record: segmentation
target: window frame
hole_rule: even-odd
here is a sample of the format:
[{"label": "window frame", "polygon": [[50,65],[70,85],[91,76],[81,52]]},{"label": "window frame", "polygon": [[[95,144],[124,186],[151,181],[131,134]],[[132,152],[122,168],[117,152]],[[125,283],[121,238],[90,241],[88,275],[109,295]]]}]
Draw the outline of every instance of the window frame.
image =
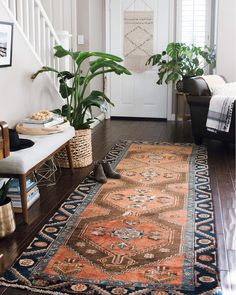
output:
[{"label": "window frame", "polygon": [[[206,0],[206,21],[205,32],[206,36],[205,41],[205,45],[210,46],[212,45],[212,36],[211,38],[213,23],[213,17],[212,10],[213,12],[212,0]],[[182,0],[177,0],[176,3],[176,42],[182,42],[181,38],[182,34]]]}]

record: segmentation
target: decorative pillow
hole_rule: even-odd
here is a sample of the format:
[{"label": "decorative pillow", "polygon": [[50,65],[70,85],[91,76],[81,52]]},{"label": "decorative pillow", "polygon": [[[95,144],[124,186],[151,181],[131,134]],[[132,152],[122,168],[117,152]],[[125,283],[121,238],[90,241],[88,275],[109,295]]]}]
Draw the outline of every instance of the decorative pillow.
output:
[{"label": "decorative pillow", "polygon": [[215,95],[231,96],[236,97],[236,82],[230,82],[232,83],[227,83],[223,85],[217,86],[212,87],[212,94]]}]

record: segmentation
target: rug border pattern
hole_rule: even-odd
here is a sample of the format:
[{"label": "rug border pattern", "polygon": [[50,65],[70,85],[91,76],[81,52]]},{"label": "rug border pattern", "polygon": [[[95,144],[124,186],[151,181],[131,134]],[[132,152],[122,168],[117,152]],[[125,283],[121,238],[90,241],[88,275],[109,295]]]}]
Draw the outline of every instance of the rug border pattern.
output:
[{"label": "rug border pattern", "polygon": [[[64,202],[56,213],[51,217],[49,221],[40,231],[29,246],[16,261],[27,256],[35,240],[44,239],[55,243],[56,235],[53,233],[47,233],[43,230],[49,226],[58,226],[59,230],[66,226],[68,230],[72,229],[73,221],[75,212],[82,212],[96,192],[100,189],[101,185],[94,182],[87,177],[77,188]],[[107,155],[105,158],[115,167],[119,161],[123,158],[129,147],[133,143],[142,144],[188,146],[193,146],[193,155],[189,158],[191,159],[189,177],[190,188],[188,198],[189,202],[187,207],[190,209],[194,201],[197,197],[198,187],[196,183],[197,174],[194,169],[196,169],[199,155],[200,153],[200,166],[207,168],[207,154],[206,147],[202,146],[195,146],[191,144],[172,144],[174,143],[132,141],[124,140],[115,145]],[[5,273],[7,278],[1,278],[0,285],[9,287],[13,287],[30,290],[36,292],[47,294],[69,294],[61,291],[52,291],[41,288],[36,288],[30,284],[29,286],[20,284],[14,278],[11,272],[14,268],[13,267]],[[194,235],[194,225],[190,220],[198,210],[197,208],[195,213],[191,210],[188,210],[188,218],[187,235],[191,237]],[[167,293],[165,294],[208,294],[200,287],[198,293],[192,293],[191,289],[183,291],[175,291],[172,286],[172,290],[165,289]],[[186,268],[183,274],[183,278],[184,284],[193,284],[191,277],[194,277],[194,270],[190,267],[186,273]],[[188,243],[184,245],[185,250],[188,251],[194,248],[194,238],[189,238]],[[185,266],[191,264],[195,259],[194,255],[186,257],[184,262]],[[65,216],[65,220],[60,222],[54,220],[59,213]],[[212,294],[221,294],[220,288],[216,285],[215,288],[211,289]],[[53,255],[56,249],[56,244],[53,245],[48,253],[49,255]],[[75,204],[75,209],[66,209],[64,204]],[[132,287],[129,294],[139,294],[139,291]],[[150,285],[147,292],[151,292],[154,291],[154,286]],[[36,253],[36,257],[40,258],[44,256],[44,253]],[[208,176],[207,190],[210,192],[209,175]],[[89,192],[83,191],[83,187],[90,187]],[[56,243],[60,243],[65,236],[61,236]],[[212,196],[207,200],[212,203]],[[216,249],[208,249],[208,252],[214,251]],[[200,191],[204,191],[201,183]],[[213,238],[215,243],[214,231],[213,228]],[[201,273],[201,268],[196,267]],[[96,294],[106,294],[105,292],[103,293],[93,293]],[[212,269],[216,270],[216,265]],[[213,220],[211,222],[214,228]],[[145,295],[150,293],[141,293]]]}]

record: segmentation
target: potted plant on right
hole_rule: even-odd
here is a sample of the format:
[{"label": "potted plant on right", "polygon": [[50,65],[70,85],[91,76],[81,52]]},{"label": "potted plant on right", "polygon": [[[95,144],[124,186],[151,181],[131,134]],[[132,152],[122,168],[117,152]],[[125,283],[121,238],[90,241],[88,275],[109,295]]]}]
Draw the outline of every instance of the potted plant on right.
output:
[{"label": "potted plant on right", "polygon": [[209,64],[214,68],[216,63],[215,50],[207,46],[203,47],[198,47],[194,45],[188,45],[184,43],[178,43],[172,42],[167,45],[166,50],[159,54],[152,55],[148,60],[146,64],[151,64],[154,66],[156,65],[158,69],[158,78],[157,84],[161,85],[163,81],[167,84],[170,82],[177,82],[176,86],[177,90],[183,92],[187,92],[187,82],[189,77],[200,76],[204,74],[204,71]]},{"label": "potted plant on right", "polygon": [[[84,167],[92,163],[91,131],[90,126],[96,118],[92,115],[92,107],[100,108],[101,111],[105,111],[108,105],[113,105],[110,99],[101,91],[93,90],[88,93],[88,87],[91,81],[98,76],[108,73],[114,73],[118,75],[126,74],[127,76],[132,74],[124,67],[120,64],[122,60],[120,57],[110,54],[102,52],[75,52],[65,49],[61,46],[56,46],[54,55],[58,58],[63,58],[69,56],[73,62],[74,68],[72,72],[66,70],[60,71],[50,67],[45,66],[30,77],[34,80],[39,74],[46,72],[55,72],[59,81],[59,91],[65,103],[60,110],[54,110],[59,114],[65,117],[69,122],[71,126],[75,127],[76,135],[70,142],[73,164],[74,167]],[[63,151],[58,154],[57,159],[61,167],[69,167],[67,156],[65,151]],[[85,72],[83,71],[84,65],[88,60],[88,68]]]},{"label": "potted plant on right", "polygon": [[6,181],[8,182],[4,182],[4,183],[0,189],[0,221],[1,219],[0,226],[0,238],[2,238],[8,235],[13,232],[14,232],[16,226],[15,225],[14,213],[13,212],[11,200],[7,195],[10,184],[10,180]]}]

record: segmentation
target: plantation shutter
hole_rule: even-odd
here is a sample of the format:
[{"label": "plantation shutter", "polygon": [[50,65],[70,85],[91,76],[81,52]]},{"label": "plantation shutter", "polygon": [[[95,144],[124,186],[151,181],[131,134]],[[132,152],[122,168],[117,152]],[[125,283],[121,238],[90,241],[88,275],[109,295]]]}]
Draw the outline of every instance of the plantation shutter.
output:
[{"label": "plantation shutter", "polygon": [[208,21],[210,18],[210,14],[207,10],[207,0],[182,0],[181,15],[180,41],[184,43],[193,44],[197,46],[203,46],[207,44],[208,36]]}]

